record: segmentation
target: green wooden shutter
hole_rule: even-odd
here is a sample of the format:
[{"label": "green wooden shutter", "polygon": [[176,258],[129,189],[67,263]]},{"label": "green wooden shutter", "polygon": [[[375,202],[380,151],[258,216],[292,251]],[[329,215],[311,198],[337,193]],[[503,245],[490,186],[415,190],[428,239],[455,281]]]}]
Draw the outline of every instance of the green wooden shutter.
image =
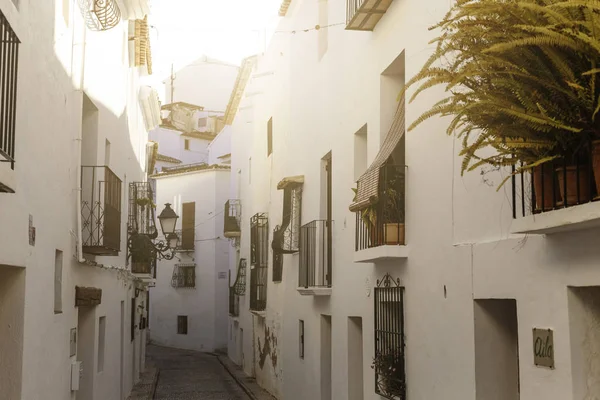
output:
[{"label": "green wooden shutter", "polygon": [[182,235],[181,246],[183,250],[194,250],[195,234],[195,202],[190,202],[188,203],[183,203],[182,208]]}]

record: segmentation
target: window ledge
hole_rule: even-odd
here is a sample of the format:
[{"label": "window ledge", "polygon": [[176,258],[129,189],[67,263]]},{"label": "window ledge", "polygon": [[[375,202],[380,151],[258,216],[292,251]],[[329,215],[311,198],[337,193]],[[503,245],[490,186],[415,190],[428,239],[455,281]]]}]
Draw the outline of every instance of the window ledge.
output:
[{"label": "window ledge", "polygon": [[267,317],[266,316],[266,311],[260,311],[250,310],[250,312],[258,317],[263,318]]},{"label": "window ledge", "polygon": [[297,290],[301,295],[306,296],[310,295],[315,296],[331,296],[332,292],[332,288],[330,287],[310,287],[306,288],[302,287],[298,287]]},{"label": "window ledge", "polygon": [[511,227],[511,234],[550,234],[562,232],[567,232],[600,227],[600,202],[594,202],[566,208],[528,216],[513,220]]},{"label": "window ledge", "polygon": [[359,263],[376,263],[382,261],[387,261],[408,258],[409,252],[409,247],[405,245],[384,245],[382,246],[374,247],[354,252],[354,262]]}]

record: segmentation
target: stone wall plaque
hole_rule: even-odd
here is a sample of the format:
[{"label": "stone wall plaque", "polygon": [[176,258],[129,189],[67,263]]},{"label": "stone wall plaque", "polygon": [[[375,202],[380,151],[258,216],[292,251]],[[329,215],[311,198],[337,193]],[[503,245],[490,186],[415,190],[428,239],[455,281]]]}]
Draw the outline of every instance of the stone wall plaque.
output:
[{"label": "stone wall plaque", "polygon": [[101,304],[102,290],[98,288],[76,286],[75,301],[75,306],[95,306]]},{"label": "stone wall plaque", "polygon": [[554,354],[553,331],[550,329],[545,329],[533,328],[533,341],[534,363],[537,366],[545,367],[553,369],[555,368],[554,359]]}]

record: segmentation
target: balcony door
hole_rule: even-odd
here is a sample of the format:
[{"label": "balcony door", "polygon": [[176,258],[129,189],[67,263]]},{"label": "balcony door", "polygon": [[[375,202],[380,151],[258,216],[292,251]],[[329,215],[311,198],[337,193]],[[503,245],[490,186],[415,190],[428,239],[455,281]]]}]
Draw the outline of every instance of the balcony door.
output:
[{"label": "balcony door", "polygon": [[330,151],[322,160],[322,164],[323,168],[322,173],[322,190],[321,207],[322,213],[326,222],[326,265],[324,266],[325,272],[325,286],[331,286],[332,280],[332,198],[332,155]]}]

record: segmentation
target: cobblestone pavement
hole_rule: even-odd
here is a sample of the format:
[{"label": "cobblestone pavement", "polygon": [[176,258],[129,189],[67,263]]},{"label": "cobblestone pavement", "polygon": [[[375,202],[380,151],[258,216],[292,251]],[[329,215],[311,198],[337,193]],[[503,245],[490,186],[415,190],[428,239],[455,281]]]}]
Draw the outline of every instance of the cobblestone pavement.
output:
[{"label": "cobblestone pavement", "polygon": [[152,345],[148,345],[147,354],[153,361],[159,369],[158,382],[154,398],[156,400],[248,400],[249,398],[228,373],[215,356],[198,352],[174,349]]}]

